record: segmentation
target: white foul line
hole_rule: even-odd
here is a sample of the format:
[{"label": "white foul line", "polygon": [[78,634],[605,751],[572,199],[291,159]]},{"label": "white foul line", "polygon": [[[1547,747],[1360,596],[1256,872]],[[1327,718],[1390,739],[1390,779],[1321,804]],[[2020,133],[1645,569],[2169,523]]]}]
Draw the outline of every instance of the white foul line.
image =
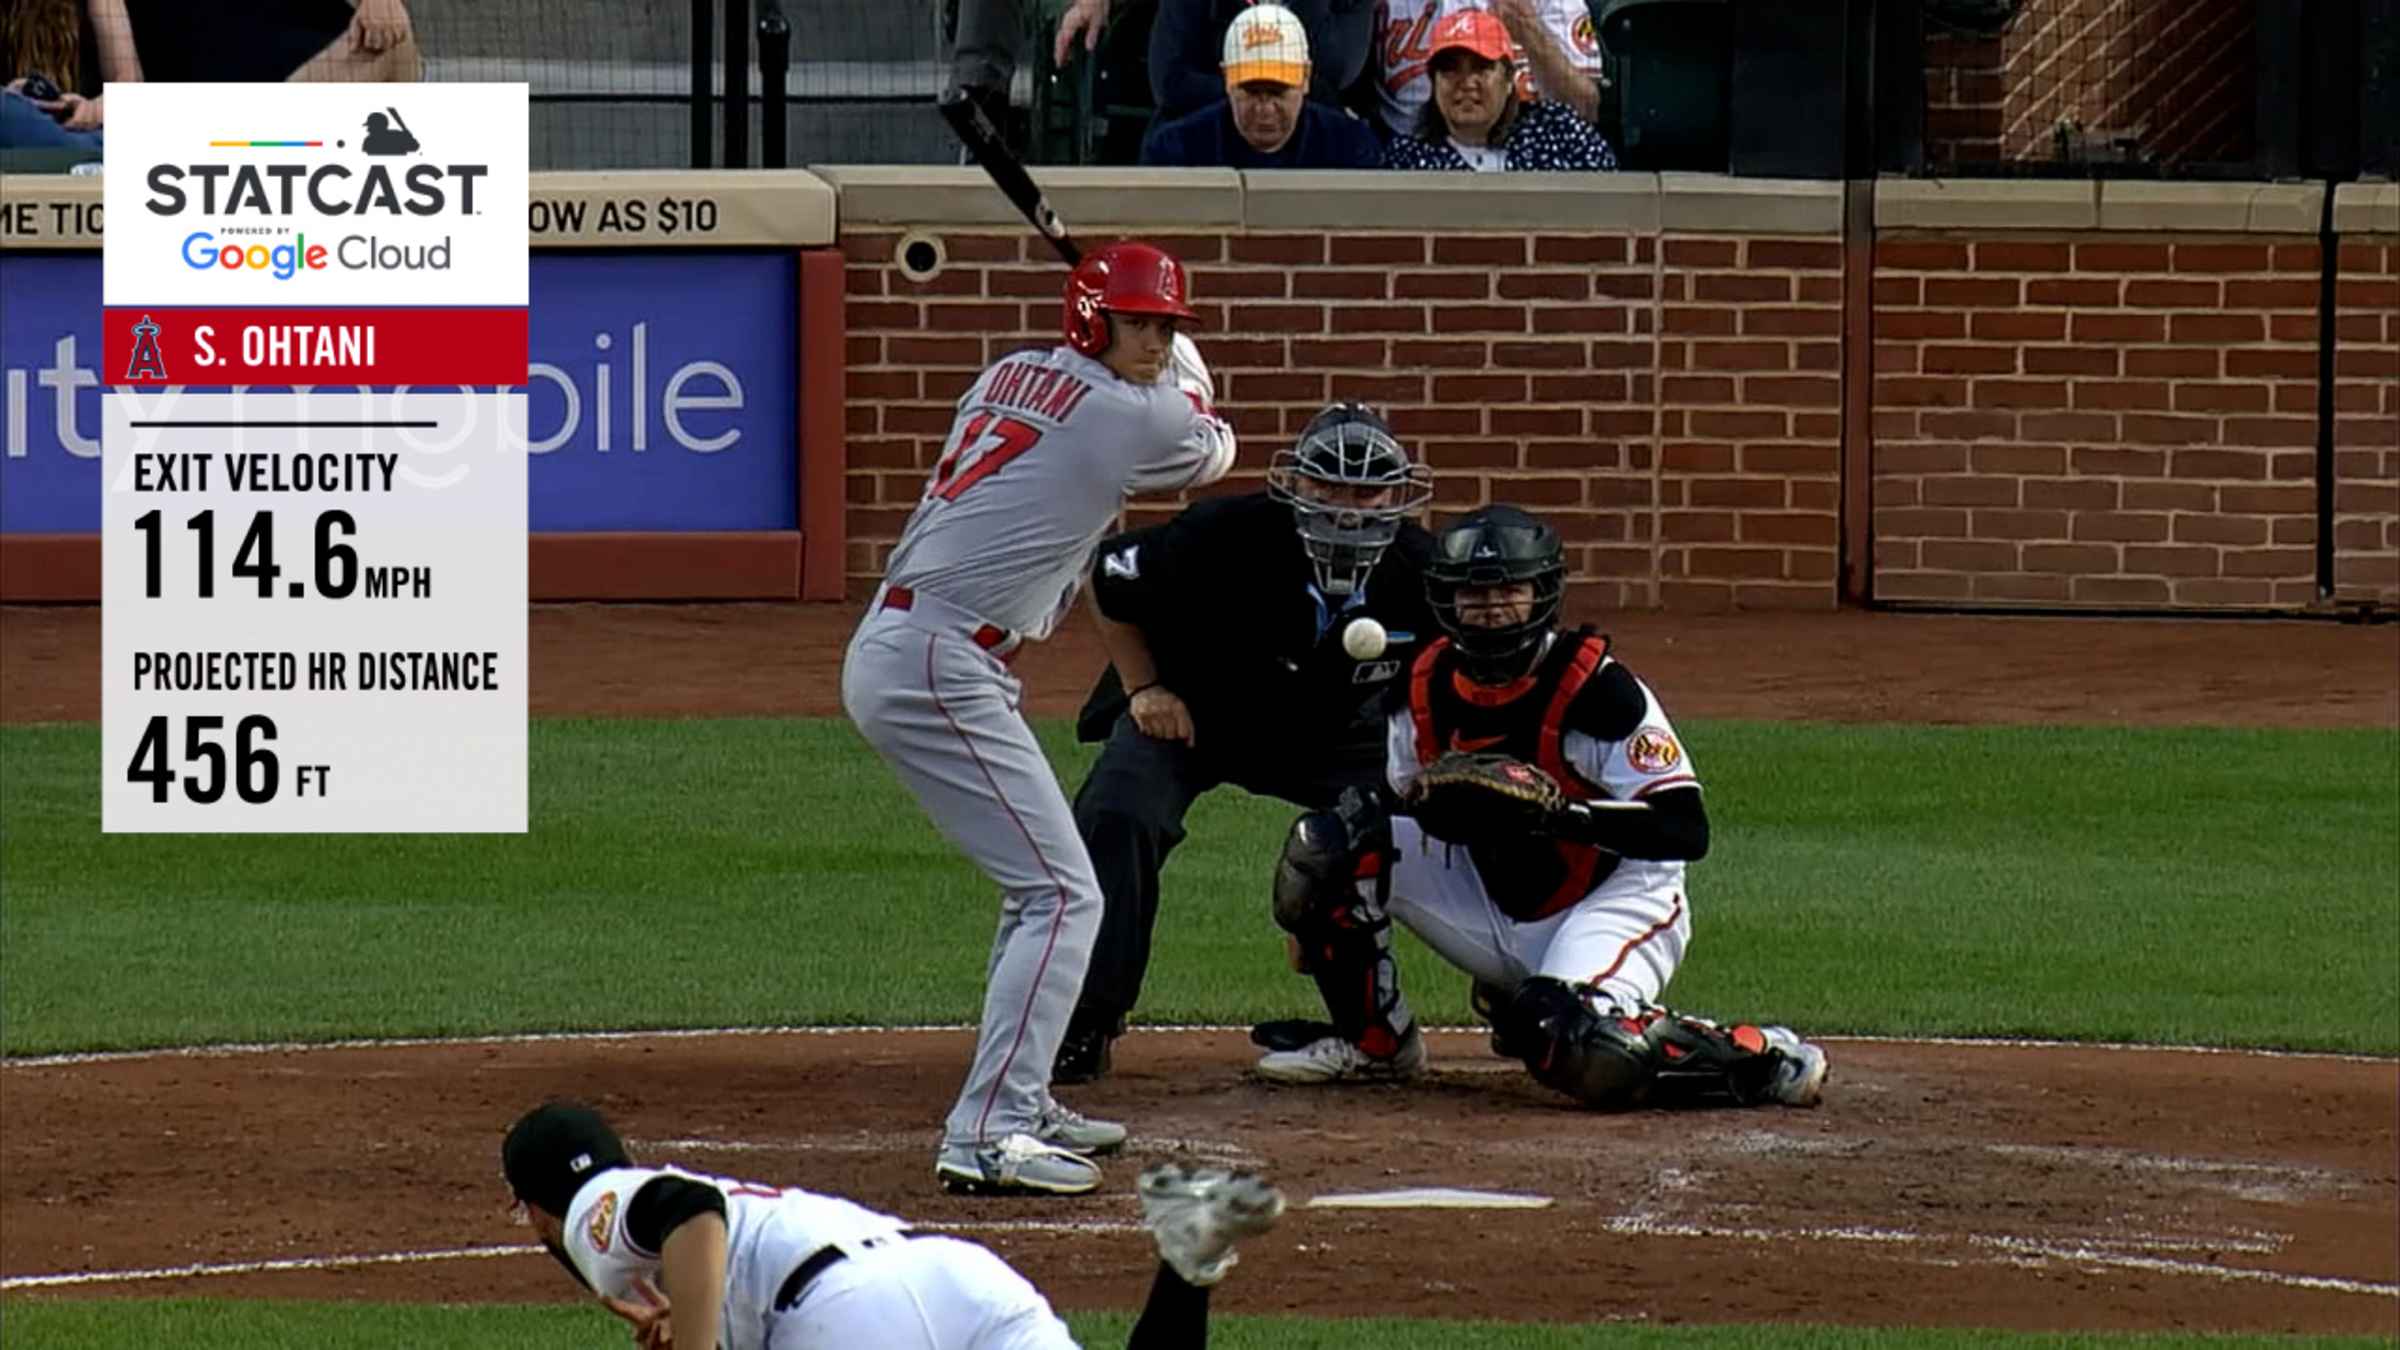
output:
[{"label": "white foul line", "polygon": [[[0,1291],[113,1283],[341,1269],[382,1265],[397,1265],[544,1254],[539,1245],[498,1245],[461,1248],[190,1265],[175,1267],[0,1277]],[[1141,1224],[1125,1220],[1004,1220],[914,1224],[915,1229],[932,1232],[1108,1234],[1120,1234],[1143,1231]]]}]

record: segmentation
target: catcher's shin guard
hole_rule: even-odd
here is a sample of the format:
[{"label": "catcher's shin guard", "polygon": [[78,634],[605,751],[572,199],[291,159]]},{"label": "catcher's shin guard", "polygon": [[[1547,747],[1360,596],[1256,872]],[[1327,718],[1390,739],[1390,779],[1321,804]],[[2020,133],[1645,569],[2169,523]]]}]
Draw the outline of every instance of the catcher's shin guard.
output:
[{"label": "catcher's shin guard", "polygon": [[1593,1107],[1614,1108],[1726,1099],[1745,1106],[1774,1100],[1774,1082],[1782,1059],[1759,1027],[1726,1026],[1652,1005],[1629,1011],[1617,1009],[1593,988],[1542,976],[1525,981],[1506,1004],[1496,1006],[1495,1035],[1523,1057],[1536,1080]]},{"label": "catcher's shin guard", "polygon": [[1536,976],[1521,983],[1508,1001],[1494,1004],[1494,1041],[1523,1059],[1535,1080],[1593,1108],[1615,1109],[1642,1105],[1657,1074],[1659,1059],[1637,1021],[1609,1015],[1593,1006],[1590,985],[1572,985],[1550,976]]},{"label": "catcher's shin guard", "polygon": [[1385,911],[1392,851],[1387,818],[1372,799],[1351,789],[1334,810],[1304,814],[1295,823],[1277,863],[1273,896],[1276,922],[1294,937],[1299,967],[1315,979],[1336,1033],[1373,1056],[1394,1054],[1414,1020],[1399,989],[1388,915]]}]

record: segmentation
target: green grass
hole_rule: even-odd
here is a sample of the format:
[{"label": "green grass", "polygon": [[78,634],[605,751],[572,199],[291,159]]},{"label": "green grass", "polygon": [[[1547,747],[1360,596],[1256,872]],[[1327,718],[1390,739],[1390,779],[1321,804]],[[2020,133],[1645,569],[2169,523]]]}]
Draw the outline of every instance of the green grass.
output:
[{"label": "green grass", "polygon": [[[130,1301],[48,1303],[19,1300],[6,1304],[7,1343],[43,1346],[48,1350],[113,1350],[125,1346],[173,1346],[180,1350],[273,1350],[278,1347],[343,1347],[347,1350],[418,1350],[436,1346],[507,1346],[514,1350],[580,1350],[621,1343],[618,1324],[595,1309],[567,1306],[386,1306],[284,1302]],[[2172,1335],[2090,1336],[2017,1335],[1980,1331],[1783,1327],[1667,1328],[1609,1325],[1578,1328],[1392,1320],[1338,1322],[1228,1317],[1212,1319],[1211,1350],[1561,1350],[1604,1346],[1614,1350],[1954,1350],[2001,1344],[2012,1350],[2064,1350],[2100,1343],[2122,1350],[2348,1350],[2388,1344],[2373,1338]],[[1122,1346],[1131,1318],[1120,1314],[1069,1315],[1078,1338],[1094,1349]]]},{"label": "green grass", "polygon": [[[533,830],[525,837],[102,836],[98,831],[98,736],[90,726],[0,730],[0,1048],[11,1054],[210,1042],[587,1028],[972,1020],[996,907],[989,885],[935,835],[888,772],[840,721],[537,722],[533,740]],[[2391,732],[1847,727],[1717,722],[1685,728],[1709,791],[1717,844],[1692,877],[1696,940],[1670,998],[1691,1010],[1783,1021],[1823,1033],[2033,1035],[2400,1053],[2400,746]],[[1286,972],[1264,898],[1271,859],[1292,808],[1227,790],[1201,802],[1174,862],[1143,1017],[1155,1021],[1238,1021],[1310,1010],[1311,986]],[[1436,1020],[1464,1020],[1464,981],[1410,942],[1403,971],[1418,1007]],[[610,954],[634,939],[666,961],[706,961],[710,982],[610,983]],[[1070,786],[1090,756],[1053,725],[1044,734]]]}]

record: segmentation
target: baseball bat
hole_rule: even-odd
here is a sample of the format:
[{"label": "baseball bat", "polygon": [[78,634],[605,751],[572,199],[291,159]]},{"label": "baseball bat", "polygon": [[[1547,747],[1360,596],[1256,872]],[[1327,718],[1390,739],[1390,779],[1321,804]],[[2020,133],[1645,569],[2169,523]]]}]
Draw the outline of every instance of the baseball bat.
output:
[{"label": "baseball bat", "polygon": [[1057,250],[1064,261],[1072,267],[1081,260],[1081,250],[1021,162],[1011,153],[992,124],[963,88],[954,88],[939,101],[939,110],[971,155],[1032,226]]}]

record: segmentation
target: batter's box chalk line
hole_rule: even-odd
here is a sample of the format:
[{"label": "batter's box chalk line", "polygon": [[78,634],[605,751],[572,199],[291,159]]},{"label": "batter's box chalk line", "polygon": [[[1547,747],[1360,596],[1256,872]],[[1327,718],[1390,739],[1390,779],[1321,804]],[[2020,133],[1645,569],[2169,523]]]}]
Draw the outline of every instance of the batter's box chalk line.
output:
[{"label": "batter's box chalk line", "polygon": [[[2265,1283],[2292,1288],[2400,1299],[2400,1284],[2242,1267],[2109,1251],[2105,1247],[2128,1244],[2107,1239],[2051,1240],[1994,1235],[1929,1233],[1872,1227],[1734,1227],[1667,1220],[1649,1213],[1635,1212],[1608,1218],[1604,1227],[1621,1235],[1773,1243],[1834,1242],[1906,1247],[1967,1245],[1994,1251],[1993,1263],[2036,1267],[2053,1263],[2144,1271],[2158,1274]],[[2226,1242],[2225,1249],[2242,1249],[2239,1243]],[[1957,1265],[1956,1260],[1938,1259],[1938,1264]]]},{"label": "batter's box chalk line", "polygon": [[[121,1051],[87,1052],[0,1058],[0,1069],[33,1069],[176,1058],[303,1054],[329,1051],[565,1043],[619,1043],[741,1037],[814,1037],[973,1032],[971,1024],[903,1025],[736,1027],[594,1032],[549,1032],[461,1037],[371,1038],[302,1042],[239,1042]],[[2003,1048],[2068,1049],[2194,1054],[2400,1065],[2396,1057],[2340,1053],[2197,1046],[1998,1038],[1851,1036],[1816,1038],[1825,1045],[1876,1044]],[[1187,1026],[1135,1026],[1131,1034],[1248,1033],[1248,1025],[1203,1024]],[[1489,1029],[1481,1026],[1426,1027],[1436,1035],[1486,1035]]]}]

